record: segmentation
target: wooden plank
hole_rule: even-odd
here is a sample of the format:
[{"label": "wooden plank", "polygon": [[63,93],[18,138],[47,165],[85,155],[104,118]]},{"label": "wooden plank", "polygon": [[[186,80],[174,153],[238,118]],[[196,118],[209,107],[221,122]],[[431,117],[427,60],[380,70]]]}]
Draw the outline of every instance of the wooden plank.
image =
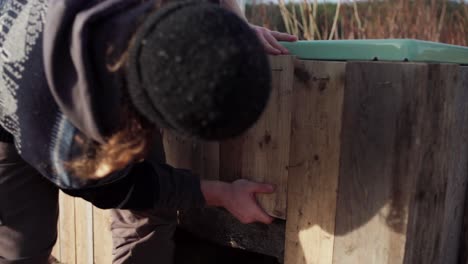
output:
[{"label": "wooden plank", "polygon": [[459,261],[456,263],[463,264],[468,264],[468,202],[466,202],[468,198],[468,192],[467,192],[465,200],[464,214],[464,218],[461,236],[460,240],[460,244]]},{"label": "wooden plank", "polygon": [[327,62],[301,61],[296,64],[295,73],[292,118],[291,147],[288,186],[288,203],[286,229],[285,256],[285,263],[290,264],[314,263],[327,264],[331,263],[333,250],[336,196],[340,151],[341,112],[343,100],[344,87],[345,63],[339,62]]},{"label": "wooden plank", "polygon": [[199,159],[198,164],[197,173],[199,173],[200,177],[206,180],[219,180],[219,154],[220,150],[218,142],[204,142],[199,144]]},{"label": "wooden plank", "polygon": [[167,130],[162,132],[162,139],[166,163],[177,168],[189,169],[198,174],[202,179],[209,180],[219,180],[219,142],[211,142],[197,141],[179,136],[171,131]]},{"label": "wooden plank", "polygon": [[[464,67],[443,65],[440,69],[441,77],[446,81],[442,84],[447,98],[444,102],[445,111],[443,119],[447,119],[447,126],[444,130],[448,144],[436,151],[444,151],[446,157],[445,162],[448,168],[440,172],[445,173],[449,174],[445,200],[444,209],[442,236],[442,245],[439,253],[440,263],[456,263],[460,246],[460,235],[463,229],[463,213],[466,200],[466,194],[468,182],[468,143],[468,67]],[[444,166],[443,162],[438,166]],[[455,67],[459,68],[457,72]]]},{"label": "wooden plank", "polygon": [[289,163],[289,139],[291,116],[291,99],[293,75],[293,58],[290,56],[280,56],[276,57],[271,57],[271,65],[273,73],[273,87],[268,104],[265,111],[262,116],[252,128],[240,137],[221,143],[220,150],[220,179],[230,181],[242,178],[260,182],[266,182],[275,184],[277,188],[275,194],[271,195],[258,195],[259,202],[268,213],[279,218],[285,218],[286,204],[287,178],[287,167]]},{"label": "wooden plank", "polygon": [[194,168],[198,169],[199,165],[197,161],[199,161],[198,151],[200,146],[192,140],[177,135],[173,132],[169,130],[162,131],[163,144],[166,162],[173,167],[193,170]]},{"label": "wooden plank", "polygon": [[459,141],[458,133],[466,133],[465,125],[457,125],[454,120],[463,121],[466,115],[466,107],[461,107],[461,101],[466,102],[466,96],[455,82],[457,73],[457,65],[402,64],[398,63],[349,63],[347,67],[346,94],[344,102],[342,136],[342,147],[333,263],[454,263],[454,252],[458,239],[449,239],[456,231],[460,216],[454,213],[460,202],[460,180],[466,172],[465,164],[461,166],[454,163],[465,163],[466,149]]},{"label": "wooden plank", "polygon": [[232,182],[241,178],[242,173],[243,161],[242,157],[243,149],[243,137],[238,138],[226,140],[220,143],[219,148],[219,172],[220,170],[219,178],[221,181]]},{"label": "wooden plank", "polygon": [[418,161],[419,145],[416,141],[419,137],[421,106],[421,93],[427,82],[427,66],[421,64],[377,63],[348,63],[346,77],[346,92],[344,101],[342,135],[342,146],[335,235],[335,241],[333,263],[402,263],[406,238],[406,227],[408,219],[408,205],[411,198],[412,185],[415,180],[417,171],[415,165]]},{"label": "wooden plank", "polygon": [[101,264],[112,263],[112,235],[110,230],[111,220],[110,215],[108,210],[103,210],[93,207],[93,233],[94,235],[93,240],[94,264]]},{"label": "wooden plank", "polygon": [[461,83],[458,65],[441,64],[441,65],[428,65],[428,82],[426,87],[422,87],[425,91],[425,103],[422,109],[421,136],[420,167],[416,174],[418,178],[414,187],[415,192],[410,206],[405,263],[456,263],[458,254],[467,179],[468,159],[466,139],[468,132],[467,128],[468,120],[468,91],[465,84]]},{"label": "wooden plank", "polygon": [[59,198],[59,207],[60,213],[59,218],[60,228],[60,250],[61,256],[60,261],[64,263],[71,264],[76,263],[76,253],[75,219],[74,198],[67,195],[60,191]]},{"label": "wooden plank", "polygon": [[[94,260],[93,237],[93,210],[92,205],[84,200],[79,198],[75,198],[75,213],[76,221],[75,225],[76,229],[76,262],[86,264],[93,264]],[[109,247],[112,245],[108,245]]]},{"label": "wooden plank", "polygon": [[[459,259],[458,263],[461,264],[468,264],[468,191],[467,189],[465,196],[464,217],[461,236],[460,241],[460,246]],[[462,80],[461,85],[462,83],[462,87],[468,87],[468,67],[464,66],[466,67],[459,67],[461,68],[460,75]],[[468,142],[467,135],[465,134],[462,138],[461,142]]]}]

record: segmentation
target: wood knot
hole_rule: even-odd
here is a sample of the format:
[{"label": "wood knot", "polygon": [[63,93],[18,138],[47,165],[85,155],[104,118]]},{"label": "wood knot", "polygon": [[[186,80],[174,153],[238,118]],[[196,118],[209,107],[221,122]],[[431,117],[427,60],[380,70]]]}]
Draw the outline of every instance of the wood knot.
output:
[{"label": "wood knot", "polygon": [[309,73],[304,69],[299,67],[295,67],[294,70],[294,75],[296,79],[300,82],[305,84],[309,82],[311,78]]},{"label": "wood knot", "polygon": [[329,80],[330,82],[330,78],[329,76],[323,77],[315,77],[315,75],[312,79],[313,82],[318,82],[318,88],[319,92],[323,92],[328,86]]},{"label": "wood knot", "polygon": [[271,141],[271,134],[267,131],[266,130],[264,135],[258,144],[260,148],[263,148],[264,145],[268,145]]}]

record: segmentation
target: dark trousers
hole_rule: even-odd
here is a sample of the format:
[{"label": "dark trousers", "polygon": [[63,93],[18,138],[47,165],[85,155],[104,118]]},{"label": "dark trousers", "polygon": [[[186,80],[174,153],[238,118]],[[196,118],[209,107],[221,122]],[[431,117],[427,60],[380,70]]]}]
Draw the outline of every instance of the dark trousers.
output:
[{"label": "dark trousers", "polygon": [[[33,168],[21,159],[12,144],[0,142],[0,264],[8,263],[23,264],[47,264],[52,249],[56,241],[57,235],[58,205],[58,189],[43,177]],[[174,245],[172,239],[176,223],[176,212],[151,211],[139,212],[127,210],[112,210],[112,222],[111,226],[114,246],[114,263],[121,264],[143,264],[147,263],[170,264],[173,260]]]}]

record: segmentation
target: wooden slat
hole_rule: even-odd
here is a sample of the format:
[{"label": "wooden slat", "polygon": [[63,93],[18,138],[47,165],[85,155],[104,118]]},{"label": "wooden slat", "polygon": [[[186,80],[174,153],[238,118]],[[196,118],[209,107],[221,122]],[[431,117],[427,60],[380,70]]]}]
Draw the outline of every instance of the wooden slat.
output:
[{"label": "wooden slat", "polygon": [[464,214],[464,218],[461,236],[460,241],[460,246],[459,259],[458,264],[468,264],[468,201],[467,203],[468,196],[468,192],[467,192],[465,200]]},{"label": "wooden slat", "polygon": [[60,261],[64,263],[71,264],[76,263],[76,252],[75,219],[75,215],[74,198],[67,195],[60,191],[59,198],[59,208],[60,212],[59,221],[60,249]]},{"label": "wooden slat", "polygon": [[468,157],[466,141],[461,140],[467,137],[468,111],[468,91],[465,85],[461,85],[458,65],[428,65],[428,85],[420,87],[424,92],[424,104],[418,106],[421,110],[421,133],[420,137],[421,147],[419,153],[421,158],[419,171],[415,173],[418,177],[413,188],[415,190],[409,210],[409,215],[405,263],[456,263],[459,249],[459,238],[461,230],[468,169],[467,164]]},{"label": "wooden slat", "polygon": [[243,137],[239,138],[222,141],[219,145],[219,172],[220,170],[219,178],[221,181],[232,182],[241,178],[242,172],[243,161],[242,157],[243,149]]},{"label": "wooden slat", "polygon": [[[75,198],[75,213],[76,221],[75,225],[76,229],[76,262],[81,264],[93,264],[94,260],[93,235],[93,209],[91,204],[79,198]],[[112,246],[108,245],[110,247]]]},{"label": "wooden slat", "polygon": [[466,162],[466,148],[459,143],[458,133],[466,133],[465,125],[456,124],[455,120],[462,121],[467,112],[456,100],[466,100],[466,96],[456,83],[457,65],[400,64],[386,63],[349,63],[347,67],[346,92],[343,111],[342,146],[333,263],[454,263],[458,239],[449,239],[460,226],[460,213],[455,214],[455,207],[460,206],[460,179],[466,176],[466,165],[461,166],[454,163]]},{"label": "wooden slat", "polygon": [[335,233],[335,242],[333,263],[402,263],[404,257],[405,237],[408,218],[408,205],[411,199],[412,187],[417,171],[414,165],[418,162],[419,136],[421,104],[419,100],[422,87],[427,83],[427,67],[422,64],[397,64],[377,63],[348,63],[347,67],[346,92],[344,101],[342,135],[342,148]]},{"label": "wooden slat", "polygon": [[219,143],[215,142],[209,142],[197,141],[179,136],[171,131],[167,130],[162,133],[162,138],[166,162],[168,164],[174,167],[192,170],[195,173],[199,174],[202,179],[209,180],[219,180]]},{"label": "wooden slat", "polygon": [[291,116],[291,99],[293,75],[292,69],[293,65],[293,60],[291,56],[281,56],[277,57],[271,57],[271,63],[273,74],[273,87],[269,102],[265,111],[260,119],[250,130],[238,138],[221,143],[220,150],[220,178],[229,181],[242,178],[260,182],[267,182],[278,186],[274,195],[259,195],[259,202],[268,213],[279,218],[285,218],[286,204],[287,179],[289,159],[289,139]]},{"label": "wooden slat", "polygon": [[198,144],[193,141],[193,140],[181,137],[172,132],[168,130],[162,132],[163,143],[165,156],[167,164],[177,168],[180,168],[193,170],[194,168],[198,171],[199,163],[198,165],[199,157],[199,149]]},{"label": "wooden slat", "polygon": [[[442,64],[440,67],[431,65],[429,74],[432,78],[429,89],[441,89],[442,96],[439,99],[444,108],[442,119],[446,121],[446,127],[442,127],[439,137],[443,137],[441,144],[438,148],[430,149],[442,156],[439,163],[433,164],[439,168],[438,172],[442,175],[448,175],[443,208],[444,208],[441,232],[441,244],[438,252],[439,263],[456,263],[460,246],[459,238],[462,231],[463,223],[463,208],[466,202],[466,194],[468,179],[468,135],[468,67],[460,67],[457,65],[446,65]],[[440,77],[440,82],[434,81],[437,72]],[[431,224],[426,218],[425,220],[427,225]],[[425,237],[418,240],[422,243]],[[422,212],[420,207],[416,212]],[[408,236],[413,239],[409,231]],[[420,252],[424,255],[428,252]],[[425,179],[420,179],[421,183]],[[420,218],[425,215],[419,215]],[[434,96],[438,96],[437,92]]]},{"label": "wooden slat", "polygon": [[328,264],[332,262],[336,197],[340,151],[341,112],[343,100],[345,67],[345,63],[337,62],[324,62],[302,61],[296,65],[295,74],[292,118],[291,147],[288,186],[288,204],[286,228],[285,255],[285,264],[309,264],[313,263]]},{"label": "wooden slat", "polygon": [[94,264],[103,264],[112,263],[112,237],[110,229],[111,220],[110,215],[108,210],[102,210],[95,207],[93,209],[93,241],[94,245],[93,249],[94,255]]},{"label": "wooden slat", "polygon": [[[460,247],[459,258],[459,264],[468,264],[468,190],[467,190],[465,195],[464,218],[460,243],[461,243]],[[466,67],[460,67],[460,74],[462,82],[461,83],[462,87],[468,87],[468,66],[464,66]],[[466,134],[462,136],[461,142],[468,142],[468,135]]]},{"label": "wooden slat", "polygon": [[200,157],[198,170],[197,172],[203,179],[208,180],[219,180],[219,151],[220,151],[219,147],[219,143],[215,142],[204,142],[199,144],[199,157]]}]

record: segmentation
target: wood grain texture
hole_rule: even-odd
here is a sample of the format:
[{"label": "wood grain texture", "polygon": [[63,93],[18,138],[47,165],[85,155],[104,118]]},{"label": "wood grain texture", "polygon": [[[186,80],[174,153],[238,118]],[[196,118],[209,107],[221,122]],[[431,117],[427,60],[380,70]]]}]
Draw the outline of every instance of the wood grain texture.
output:
[{"label": "wood grain texture", "polygon": [[101,264],[112,263],[112,235],[110,229],[111,220],[110,215],[108,210],[103,210],[93,207],[93,240],[94,264]]},{"label": "wood grain texture", "polygon": [[468,264],[468,202],[466,202],[468,198],[468,191],[465,198],[464,217],[462,231],[460,241],[460,247],[458,264]]},{"label": "wood grain texture", "polygon": [[[467,189],[465,196],[464,217],[461,236],[460,241],[460,246],[459,259],[458,263],[461,264],[468,264],[468,191]],[[468,66],[465,66],[460,68],[460,74],[462,82],[461,83],[462,87],[468,87]],[[468,142],[468,141],[466,133],[463,138],[463,142]]]},{"label": "wood grain texture", "polygon": [[288,203],[286,229],[285,258],[285,264],[308,264],[315,263],[326,264],[331,263],[333,252],[336,193],[338,182],[338,173],[340,154],[341,113],[344,89],[345,63],[339,62],[325,62],[301,61],[296,63],[295,72],[291,136],[291,145],[288,187]]},{"label": "wood grain texture", "polygon": [[67,195],[60,191],[59,198],[59,207],[60,213],[59,218],[60,252],[60,262],[72,264],[76,263],[76,245],[75,222],[75,213],[74,198]]},{"label": "wood grain texture", "polygon": [[162,131],[163,146],[165,155],[166,163],[174,167],[179,168],[194,170],[198,170],[200,158],[199,151],[199,144],[190,139],[185,138],[177,135],[169,130]]},{"label": "wood grain texture", "polygon": [[[75,219],[76,241],[76,263],[89,264],[93,264],[94,260],[94,250],[93,231],[94,233],[93,224],[93,206],[89,203],[84,200],[79,198],[75,198],[75,213],[76,221]],[[107,245],[110,247],[112,245]]]},{"label": "wood grain texture", "polygon": [[415,178],[414,159],[418,159],[414,153],[418,147],[416,143],[419,132],[414,127],[419,121],[420,105],[417,100],[420,85],[426,85],[427,66],[414,64],[378,63],[347,63],[346,88],[343,113],[342,145],[333,263],[403,263],[406,227],[411,188]]},{"label": "wood grain texture", "polygon": [[162,132],[162,139],[166,163],[174,167],[179,168],[188,169],[197,174],[204,180],[219,180],[219,143],[215,142],[210,142],[198,141],[191,139],[182,137],[168,130]]},{"label": "wood grain texture", "polygon": [[466,107],[460,105],[462,101],[466,102],[466,94],[458,83],[458,65],[436,65],[405,63],[347,63],[346,91],[343,112],[342,145],[333,263],[454,263],[458,239],[449,239],[458,230],[461,212],[456,213],[466,181],[466,147],[460,144],[458,135],[466,133],[466,125],[456,124],[466,119]]},{"label": "wood grain texture", "polygon": [[467,163],[468,157],[466,139],[468,132],[467,128],[468,120],[468,91],[466,85],[461,83],[459,66],[446,64],[434,65],[429,64],[427,78],[428,82],[425,90],[424,105],[420,106],[422,116],[421,133],[420,166],[414,188],[415,192],[411,202],[407,236],[405,263],[409,264],[430,263],[456,263],[459,245],[467,180]]},{"label": "wood grain texture", "polygon": [[271,66],[273,73],[273,79],[272,92],[267,106],[264,113],[254,126],[241,136],[237,138],[220,143],[220,179],[230,181],[243,178],[259,182],[267,182],[276,185],[277,189],[274,195],[258,195],[259,202],[268,213],[276,217],[284,219],[286,214],[287,169],[289,162],[289,139],[291,116],[291,100],[293,76],[293,58],[289,56],[270,57]]},{"label": "wood grain texture", "polygon": [[201,142],[203,143],[198,143],[199,153],[198,167],[195,172],[199,174],[202,179],[209,180],[219,180],[219,156],[220,148],[218,142]]},{"label": "wood grain texture", "polygon": [[[443,89],[446,96],[442,104],[445,111],[441,117],[447,121],[447,127],[443,129],[441,134],[448,142],[441,141],[444,145],[434,150],[435,153],[441,153],[446,157],[438,165],[442,167],[440,174],[448,174],[448,182],[446,188],[446,193],[442,226],[442,233],[441,246],[438,253],[439,263],[456,263],[459,253],[460,241],[460,237],[463,230],[463,211],[466,201],[466,193],[468,181],[468,91],[468,67],[460,67],[457,65],[441,65],[441,67],[430,67],[429,76],[433,76],[432,86],[428,88],[437,89]],[[440,80],[438,81],[434,78],[439,72]],[[426,222],[429,220],[423,218]]]}]

